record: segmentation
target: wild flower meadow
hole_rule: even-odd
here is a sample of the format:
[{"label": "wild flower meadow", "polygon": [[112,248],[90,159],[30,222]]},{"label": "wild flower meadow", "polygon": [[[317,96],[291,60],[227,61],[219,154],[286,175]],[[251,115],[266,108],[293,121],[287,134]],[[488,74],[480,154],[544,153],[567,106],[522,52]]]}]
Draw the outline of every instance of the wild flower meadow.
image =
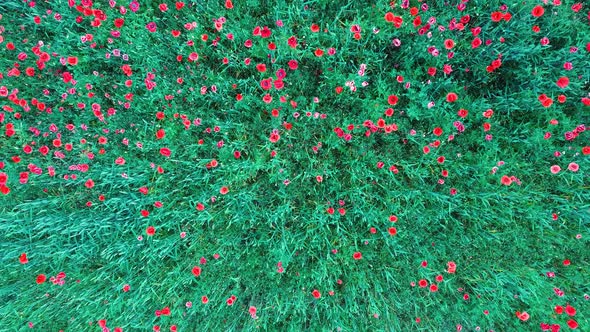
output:
[{"label": "wild flower meadow", "polygon": [[2,0],[0,12],[0,331],[590,331],[590,9],[586,0],[529,0],[523,1],[443,0],[362,1],[358,0],[213,1],[90,0]]}]

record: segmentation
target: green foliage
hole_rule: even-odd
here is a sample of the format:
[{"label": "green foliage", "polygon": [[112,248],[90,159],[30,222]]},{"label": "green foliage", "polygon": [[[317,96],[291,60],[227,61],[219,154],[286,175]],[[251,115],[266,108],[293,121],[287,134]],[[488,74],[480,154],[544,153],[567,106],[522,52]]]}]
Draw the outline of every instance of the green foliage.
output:
[{"label": "green foliage", "polygon": [[[590,290],[590,195],[588,190],[590,97],[589,7],[566,0],[561,4],[503,3],[496,1],[442,2],[409,1],[408,7],[385,1],[236,1],[231,9],[224,1],[187,1],[182,8],[169,1],[140,1],[138,11],[122,0],[36,3],[9,0],[0,2],[0,249],[2,260],[0,279],[0,330],[74,331],[101,330],[102,319],[111,331],[160,330],[197,331],[237,330],[418,331],[530,331],[546,324],[588,330]],[[576,308],[576,314],[556,314],[556,306]],[[404,20],[399,28],[389,21],[388,12]],[[531,14],[538,4],[546,10],[539,18]],[[254,32],[267,26],[272,33],[267,37]],[[297,47],[289,46],[291,36],[297,38]]]}]

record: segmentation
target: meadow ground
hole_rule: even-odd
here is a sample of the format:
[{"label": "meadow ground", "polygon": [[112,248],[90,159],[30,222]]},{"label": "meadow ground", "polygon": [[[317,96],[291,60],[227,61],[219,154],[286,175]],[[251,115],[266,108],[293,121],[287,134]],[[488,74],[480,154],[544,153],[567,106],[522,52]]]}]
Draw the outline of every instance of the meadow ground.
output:
[{"label": "meadow ground", "polygon": [[359,1],[297,0],[275,1],[65,0],[61,1],[0,0],[0,325],[0,331],[442,331],[590,331],[590,82],[590,4],[582,0],[516,1]]}]

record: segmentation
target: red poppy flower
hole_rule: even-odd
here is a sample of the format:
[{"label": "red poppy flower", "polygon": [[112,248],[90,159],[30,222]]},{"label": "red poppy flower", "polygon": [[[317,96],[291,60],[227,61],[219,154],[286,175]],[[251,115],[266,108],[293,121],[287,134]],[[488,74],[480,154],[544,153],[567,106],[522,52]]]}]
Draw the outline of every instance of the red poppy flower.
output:
[{"label": "red poppy flower", "polygon": [[120,165],[124,165],[126,162],[124,158],[123,157],[119,157],[115,160],[115,164]]},{"label": "red poppy flower", "polygon": [[560,315],[563,313],[564,308],[562,306],[558,305],[554,307],[555,312]]},{"label": "red poppy flower", "polygon": [[456,272],[456,268],[457,266],[455,262],[449,261],[447,264],[447,272],[450,273],[454,273]]},{"label": "red poppy flower", "polygon": [[545,99],[541,102],[544,107],[547,108],[551,106],[553,102],[554,101],[550,98],[547,98]]},{"label": "red poppy flower", "polygon": [[171,153],[171,150],[170,149],[165,147],[166,148],[161,148],[160,151],[161,154],[166,157],[170,157]]},{"label": "red poppy flower", "polygon": [[516,314],[516,315],[519,319],[523,321],[527,321],[530,317],[530,316],[527,312],[523,312],[521,313],[517,311]]},{"label": "red poppy flower", "polygon": [[269,137],[269,139],[272,143],[276,143],[280,139],[280,135],[276,133],[273,132]]},{"label": "red poppy flower", "polygon": [[197,266],[194,266],[191,271],[192,273],[195,277],[199,277],[200,276],[202,271],[201,267]]},{"label": "red poppy flower", "polygon": [[19,258],[20,263],[22,264],[26,264],[28,263],[28,259],[26,253],[22,253]]},{"label": "red poppy flower", "polygon": [[388,229],[388,233],[392,236],[396,235],[397,233],[397,229],[395,227],[391,227]]},{"label": "red poppy flower", "polygon": [[275,89],[280,90],[284,87],[284,83],[282,79],[278,79],[273,82]]},{"label": "red poppy flower", "polygon": [[561,77],[557,80],[556,85],[557,83],[558,87],[562,88],[562,89],[567,87],[569,85],[569,81],[570,82],[568,77]]},{"label": "red poppy flower", "polygon": [[393,22],[394,20],[395,15],[393,13],[389,12],[387,12],[384,17],[387,22]]},{"label": "red poppy flower", "polygon": [[207,304],[209,301],[208,297],[206,296],[202,296],[201,301],[203,304]]},{"label": "red poppy flower", "polygon": [[155,233],[155,228],[152,226],[148,226],[146,230],[146,234],[149,236],[153,236]]},{"label": "red poppy flower", "polygon": [[450,103],[455,102],[458,98],[457,94],[453,92],[449,92],[451,93],[448,93],[446,97],[446,101]]},{"label": "red poppy flower", "polygon": [[90,179],[85,182],[85,186],[90,189],[93,188],[95,183],[94,182],[92,179]]},{"label": "red poppy flower", "polygon": [[504,15],[502,12],[496,11],[491,13],[491,20],[494,22],[498,22],[503,19]]},{"label": "red poppy flower", "polygon": [[568,304],[567,306],[566,304],[565,312],[570,316],[574,316],[576,313],[576,309]]},{"label": "red poppy flower", "polygon": [[501,177],[501,183],[504,185],[509,186],[512,182],[511,178],[505,175]]},{"label": "red poppy flower", "polygon": [[272,32],[271,31],[267,26],[264,26],[260,31],[260,36],[263,38],[268,38],[270,37]]},{"label": "red poppy flower", "polygon": [[421,279],[418,283],[419,287],[424,288],[428,286],[428,284],[427,280],[423,279]]},{"label": "red poppy flower", "polygon": [[398,96],[394,95],[390,95],[388,98],[388,104],[393,106],[397,104],[399,99]]},{"label": "red poppy flower", "polygon": [[315,50],[314,53],[316,57],[320,57],[323,56],[324,52],[324,51],[318,48],[318,49]]},{"label": "red poppy flower", "polygon": [[482,45],[482,41],[479,37],[475,37],[477,38],[474,38],[471,44],[472,48],[477,48]]},{"label": "red poppy flower", "polygon": [[46,276],[43,274],[39,274],[36,278],[36,282],[37,284],[41,284],[45,282],[46,280]]},{"label": "red poppy flower", "polygon": [[362,255],[361,252],[355,252],[353,255],[353,259],[358,260],[362,259]]},{"label": "red poppy flower", "polygon": [[320,28],[317,24],[312,24],[310,28],[311,31],[314,32],[319,32]]},{"label": "red poppy flower", "polygon": [[569,326],[570,328],[571,329],[577,329],[578,325],[578,324],[575,320],[571,319],[567,321],[568,328]]},{"label": "red poppy flower", "polygon": [[393,19],[393,23],[396,28],[400,28],[403,23],[403,18],[400,16],[394,16]]},{"label": "red poppy flower", "polygon": [[225,6],[227,9],[231,9],[233,8],[233,4],[231,0],[226,0],[225,2]]},{"label": "red poppy flower", "polygon": [[270,90],[272,86],[271,87],[272,82],[272,78],[268,78],[260,81],[260,85],[263,89],[264,90]]},{"label": "red poppy flower", "polygon": [[164,129],[159,129],[156,133],[156,137],[157,139],[161,139],[165,137],[165,133]]},{"label": "red poppy flower", "polygon": [[0,192],[4,195],[8,195],[10,192],[10,188],[5,186],[6,185],[0,185]]},{"label": "red poppy flower", "polygon": [[431,284],[430,287],[430,292],[437,292],[438,290],[438,286],[435,284]]},{"label": "red poppy flower", "polygon": [[447,39],[444,41],[444,45],[446,49],[451,49],[455,46],[455,42],[451,39]]},{"label": "red poppy flower", "polygon": [[228,187],[224,186],[220,189],[220,194],[224,195],[228,193],[229,191]]},{"label": "red poppy flower", "polygon": [[321,293],[316,289],[315,288],[312,292],[312,296],[317,299],[319,299],[321,297]]},{"label": "red poppy flower", "polygon": [[266,65],[264,64],[258,64],[257,63],[256,68],[260,73],[261,71],[261,73],[266,71]]},{"label": "red poppy flower", "polygon": [[539,5],[538,5],[534,7],[532,11],[532,16],[537,17],[539,17],[543,15],[545,11],[543,7]]},{"label": "red poppy flower", "polygon": [[116,18],[114,21],[114,23],[115,27],[120,28],[122,27],[124,23],[124,19],[120,18]]}]

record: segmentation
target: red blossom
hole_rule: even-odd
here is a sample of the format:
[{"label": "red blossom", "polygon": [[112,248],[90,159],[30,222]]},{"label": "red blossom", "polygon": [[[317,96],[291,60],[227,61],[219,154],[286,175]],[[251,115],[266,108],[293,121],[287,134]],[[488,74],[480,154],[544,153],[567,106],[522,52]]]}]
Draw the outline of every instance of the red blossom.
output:
[{"label": "red blossom", "polygon": [[19,257],[19,262],[22,264],[27,264],[29,261],[27,257],[27,254],[26,253],[22,253]]},{"label": "red blossom", "polygon": [[46,280],[47,279],[45,275],[43,274],[39,274],[36,278],[36,283],[39,284],[43,284]]},{"label": "red blossom", "polygon": [[539,5],[538,5],[533,8],[531,14],[533,15],[531,16],[537,17],[537,18],[542,16],[543,15],[545,11],[543,7]]},{"label": "red blossom", "polygon": [[556,81],[557,86],[563,89],[567,87],[568,86],[570,82],[568,77],[561,77]]},{"label": "red blossom", "polygon": [[321,293],[316,289],[315,288],[312,292],[312,296],[317,299],[319,299],[321,297]]},{"label": "red blossom", "polygon": [[194,266],[191,270],[192,274],[196,277],[199,277],[200,276],[202,271],[201,267],[197,266]]}]

